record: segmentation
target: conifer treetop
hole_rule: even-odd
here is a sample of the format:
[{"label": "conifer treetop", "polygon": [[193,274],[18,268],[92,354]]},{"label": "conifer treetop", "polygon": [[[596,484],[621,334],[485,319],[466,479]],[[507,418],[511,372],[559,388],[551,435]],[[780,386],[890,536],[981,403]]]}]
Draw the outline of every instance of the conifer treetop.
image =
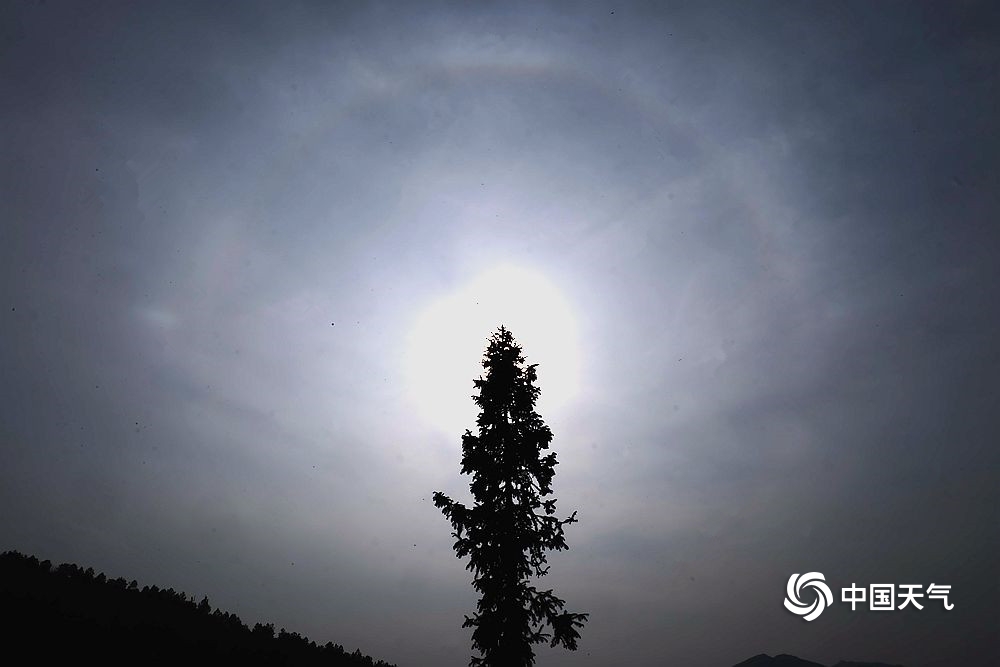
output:
[{"label": "conifer treetop", "polygon": [[438,492],[434,493],[433,502],[452,523],[455,549],[458,558],[470,557],[467,567],[474,575],[473,586],[482,596],[472,617],[466,617],[463,627],[473,627],[473,648],[482,654],[482,658],[472,657],[472,667],[513,667],[534,665],[533,645],[545,641],[576,650],[579,631],[589,615],[562,611],[565,603],[549,590],[540,591],[529,582],[548,573],[546,551],[567,549],[563,526],[576,522],[576,512],[564,519],[556,518],[555,499],[551,499],[556,453],[541,454],[549,448],[553,434],[534,409],[540,391],[537,385],[536,364],[528,364],[509,330],[502,326],[490,336],[482,362],[485,373],[473,382],[478,393],[471,396],[481,411],[477,419],[477,435],[467,429],[462,439],[462,473],[471,475],[470,491],[476,502],[470,508]]}]

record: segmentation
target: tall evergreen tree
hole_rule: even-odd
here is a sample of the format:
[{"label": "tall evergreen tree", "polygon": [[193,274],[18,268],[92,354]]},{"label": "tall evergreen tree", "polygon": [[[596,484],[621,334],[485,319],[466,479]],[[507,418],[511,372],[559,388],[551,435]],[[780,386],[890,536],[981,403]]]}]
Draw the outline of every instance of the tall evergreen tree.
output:
[{"label": "tall evergreen tree", "polygon": [[541,455],[542,450],[548,449],[553,435],[534,409],[540,390],[536,385],[536,364],[528,365],[509,330],[501,326],[490,338],[482,362],[486,374],[473,382],[478,393],[472,397],[481,411],[477,419],[478,436],[467,429],[463,437],[462,474],[472,474],[470,489],[476,503],[470,508],[436,491],[432,499],[453,525],[457,557],[470,559],[467,568],[474,573],[473,586],[481,594],[476,613],[466,618],[463,627],[473,627],[472,645],[483,656],[471,658],[472,667],[530,667],[535,661],[533,645],[545,641],[575,651],[580,632],[589,614],[563,612],[564,602],[548,590],[540,591],[530,584],[531,578],[544,576],[549,571],[545,551],[567,549],[563,525],[576,522],[576,512],[566,519],[555,518],[555,499],[543,499],[551,494],[556,454]]}]

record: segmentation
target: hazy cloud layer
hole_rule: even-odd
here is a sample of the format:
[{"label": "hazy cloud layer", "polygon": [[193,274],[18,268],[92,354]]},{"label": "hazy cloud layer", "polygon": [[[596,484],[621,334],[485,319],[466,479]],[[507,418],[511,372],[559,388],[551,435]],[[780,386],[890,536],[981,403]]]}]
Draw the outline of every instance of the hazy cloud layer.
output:
[{"label": "hazy cloud layer", "polygon": [[[959,657],[987,662],[996,650],[998,359],[998,12],[987,3],[678,3],[669,5],[212,3],[117,4],[8,2],[0,18],[1,202],[0,545],[210,597],[214,605],[406,665],[466,664],[470,637],[459,625],[476,601],[444,520],[428,501],[434,489],[462,496],[468,482],[458,476],[461,423],[446,431],[415,409],[409,337],[422,312],[495,266],[523,266],[546,276],[574,311],[581,379],[573,401],[545,414],[561,462],[554,484],[563,511],[581,510],[547,583],[591,619],[577,654],[542,650],[538,665],[729,665],[760,652],[917,665]],[[955,610],[852,612],[841,603],[807,624],[780,604],[790,573],[823,571],[833,587],[879,582],[952,584]],[[478,359],[466,358],[469,394]]]}]

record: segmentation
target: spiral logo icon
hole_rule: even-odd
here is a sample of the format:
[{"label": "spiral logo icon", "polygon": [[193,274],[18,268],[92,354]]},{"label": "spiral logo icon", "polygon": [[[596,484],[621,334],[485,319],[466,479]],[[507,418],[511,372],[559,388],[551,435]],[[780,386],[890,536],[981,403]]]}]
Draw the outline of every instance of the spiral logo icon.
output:
[{"label": "spiral logo icon", "polygon": [[[832,592],[825,582],[823,573],[811,572],[802,575],[795,573],[789,578],[786,588],[786,598],[783,603],[787,609],[796,615],[803,616],[805,621],[811,621],[818,617],[833,601]],[[816,592],[815,599],[808,605],[802,601],[800,595],[803,588],[813,588]]]}]

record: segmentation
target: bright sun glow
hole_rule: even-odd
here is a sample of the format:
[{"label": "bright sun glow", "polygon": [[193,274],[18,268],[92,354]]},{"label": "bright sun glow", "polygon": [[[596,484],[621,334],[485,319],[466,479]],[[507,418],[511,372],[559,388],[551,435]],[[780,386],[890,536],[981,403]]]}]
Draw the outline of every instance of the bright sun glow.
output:
[{"label": "bright sun glow", "polygon": [[544,419],[572,399],[578,386],[580,371],[579,349],[572,310],[560,292],[540,273],[520,267],[502,266],[482,274],[460,289],[430,304],[419,316],[410,334],[405,362],[410,399],[417,405],[419,415],[434,426],[453,433],[475,428],[477,409],[472,400],[473,380],[482,374],[481,360],[490,334],[502,324],[512,332],[529,364],[538,363],[538,384],[541,394],[536,408]]}]

